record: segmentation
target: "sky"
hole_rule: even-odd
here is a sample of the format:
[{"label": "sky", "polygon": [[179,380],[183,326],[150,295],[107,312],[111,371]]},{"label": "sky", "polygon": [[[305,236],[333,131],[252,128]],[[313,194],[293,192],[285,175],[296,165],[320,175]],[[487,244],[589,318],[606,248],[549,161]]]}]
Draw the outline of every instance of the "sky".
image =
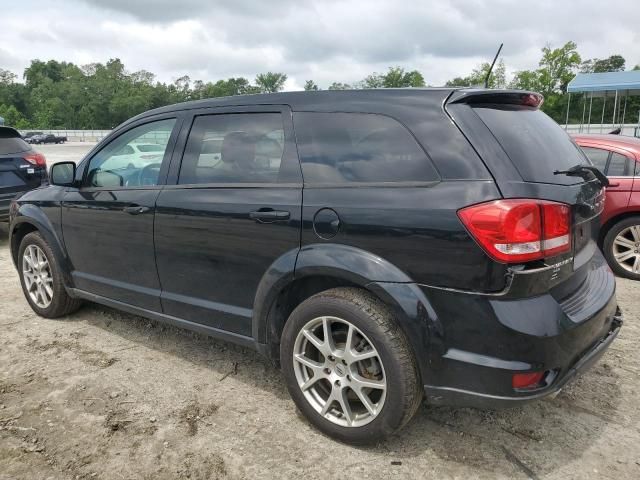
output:
[{"label": "sky", "polygon": [[301,89],[306,79],[312,79],[324,89],[333,82],[353,83],[373,72],[385,72],[390,65],[420,71],[429,85],[441,85],[453,77],[468,75],[479,63],[491,60],[500,43],[504,42],[503,57],[509,75],[518,70],[536,68],[540,55],[540,49],[547,44],[557,48],[569,40],[574,40],[583,59],[620,54],[626,58],[628,69],[640,63],[640,5],[637,0],[618,0],[613,8],[604,1],[443,0],[438,2],[390,0],[216,0],[46,0],[0,0],[0,66],[21,76],[32,59],[68,61],[81,65],[120,57],[128,71],[146,70],[156,74],[159,81],[170,82],[186,74],[193,80],[215,81],[234,76],[242,76],[252,80],[258,72],[275,71],[288,74],[285,90]]}]

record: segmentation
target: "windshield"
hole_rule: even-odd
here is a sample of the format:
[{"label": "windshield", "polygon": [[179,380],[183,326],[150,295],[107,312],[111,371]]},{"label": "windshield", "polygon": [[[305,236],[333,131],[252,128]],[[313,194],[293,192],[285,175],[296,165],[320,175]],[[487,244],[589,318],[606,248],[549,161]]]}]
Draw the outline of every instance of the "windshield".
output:
[{"label": "windshield", "polygon": [[537,109],[524,108],[516,105],[477,105],[473,109],[491,131],[525,181],[542,183],[565,184],[571,184],[582,183],[582,179],[578,177],[569,177],[565,175],[553,175],[555,170],[566,170],[578,164],[590,164],[579,148],[560,126],[551,118]]}]

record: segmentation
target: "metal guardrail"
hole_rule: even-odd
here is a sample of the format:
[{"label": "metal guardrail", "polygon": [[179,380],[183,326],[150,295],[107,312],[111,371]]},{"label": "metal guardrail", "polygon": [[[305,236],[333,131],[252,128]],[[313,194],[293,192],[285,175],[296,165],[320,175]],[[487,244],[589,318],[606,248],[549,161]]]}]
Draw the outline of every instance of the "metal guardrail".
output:
[{"label": "metal guardrail", "polygon": [[[65,136],[69,142],[86,142],[95,143],[100,141],[106,137],[112,130],[46,130],[26,130],[21,132],[23,135],[29,132],[41,132],[45,134],[52,134],[58,136]],[[142,143],[146,142],[151,143],[159,143],[166,144],[168,140],[168,132],[150,132],[136,139],[136,143]]]},{"label": "metal guardrail", "polygon": [[21,131],[23,135],[29,132],[41,132],[45,134],[52,134],[58,136],[67,136],[68,141],[79,142],[98,142],[107,136],[112,130],[72,130],[60,129],[62,130],[54,129],[34,129]]},{"label": "metal guardrail", "polygon": [[621,134],[619,135],[640,137],[640,126],[637,124],[628,123],[628,124],[612,126],[612,124],[608,124],[578,124],[560,125],[569,133],[593,133],[598,134],[602,133],[605,134],[610,132],[617,128],[621,128]]}]

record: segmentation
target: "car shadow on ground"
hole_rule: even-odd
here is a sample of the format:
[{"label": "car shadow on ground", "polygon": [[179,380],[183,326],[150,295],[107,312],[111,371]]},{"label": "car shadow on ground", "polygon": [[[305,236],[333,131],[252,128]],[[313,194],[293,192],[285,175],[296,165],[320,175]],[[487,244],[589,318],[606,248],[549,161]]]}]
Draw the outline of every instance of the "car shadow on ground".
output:
[{"label": "car shadow on ground", "polygon": [[[360,448],[368,453],[401,463],[415,457],[434,455],[443,461],[475,468],[480,472],[503,475],[506,468],[522,472],[523,477],[535,478],[577,461],[597,440],[606,427],[627,427],[618,412],[622,397],[618,376],[608,364],[606,356],[596,367],[572,384],[555,399],[537,402],[508,410],[492,411],[463,408],[434,407],[423,404],[413,421],[397,435],[377,445]],[[252,389],[257,388],[280,399],[289,399],[280,371],[267,360],[254,351],[222,341],[87,302],[79,312],[58,320],[65,323],[85,323],[104,330],[116,338],[112,355],[120,351],[139,348],[152,349],[192,363],[209,371],[213,382],[220,382],[230,375]],[[8,247],[7,224],[0,224],[0,248]],[[299,413],[294,421],[306,422]],[[327,448],[335,442],[327,438]]]}]

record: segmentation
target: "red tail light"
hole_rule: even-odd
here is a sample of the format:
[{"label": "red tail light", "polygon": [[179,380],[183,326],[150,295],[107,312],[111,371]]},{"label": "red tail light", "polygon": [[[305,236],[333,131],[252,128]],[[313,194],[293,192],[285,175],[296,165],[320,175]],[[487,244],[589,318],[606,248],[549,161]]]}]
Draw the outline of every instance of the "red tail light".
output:
[{"label": "red tail light", "polygon": [[493,201],[464,208],[458,211],[458,215],[463,223],[482,248],[494,259],[503,263],[519,263],[541,259],[569,251],[571,244],[571,211],[569,205],[553,202],[529,199],[509,199]]},{"label": "red tail light", "polygon": [[512,379],[512,385],[514,389],[533,388],[539,385],[543,378],[546,372],[532,372],[526,373],[513,374]]},{"label": "red tail light", "polygon": [[23,158],[30,163],[37,166],[41,167],[45,167],[46,165],[46,160],[43,154],[37,152],[35,153],[31,153],[24,156]]}]

